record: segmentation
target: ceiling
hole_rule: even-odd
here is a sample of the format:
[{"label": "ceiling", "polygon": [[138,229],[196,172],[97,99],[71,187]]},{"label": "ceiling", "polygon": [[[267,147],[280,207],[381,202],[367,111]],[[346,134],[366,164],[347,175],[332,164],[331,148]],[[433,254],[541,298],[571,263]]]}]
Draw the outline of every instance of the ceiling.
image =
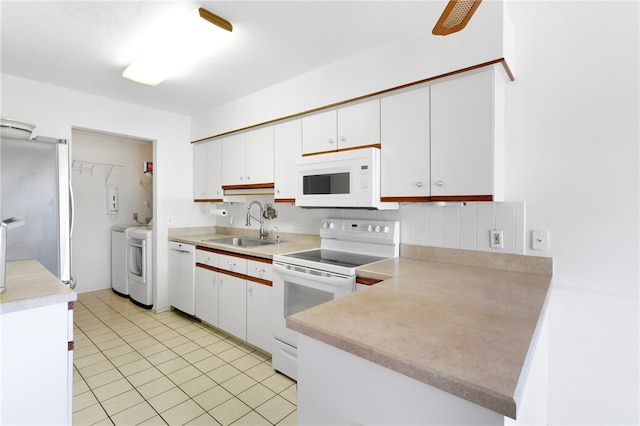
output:
[{"label": "ceiling", "polygon": [[[189,115],[218,106],[367,49],[393,40],[430,32],[446,5],[447,0],[403,1],[188,1],[16,1],[0,0],[1,28],[1,72],[8,74],[176,113]],[[231,22],[233,26],[233,35],[230,42],[209,58],[199,62],[196,66],[153,87],[140,84],[121,77],[122,71],[141,51],[139,40],[154,26],[171,17],[185,15],[197,7],[203,7]]]}]

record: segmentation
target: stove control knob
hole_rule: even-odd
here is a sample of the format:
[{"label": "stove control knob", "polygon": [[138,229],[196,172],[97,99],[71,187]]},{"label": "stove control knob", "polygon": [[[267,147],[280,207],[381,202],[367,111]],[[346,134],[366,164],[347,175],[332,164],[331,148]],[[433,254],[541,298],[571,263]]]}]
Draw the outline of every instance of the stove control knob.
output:
[{"label": "stove control knob", "polygon": [[323,227],[324,229],[328,229],[329,227],[329,223],[327,222],[323,222]]},{"label": "stove control knob", "polygon": [[383,233],[387,234],[391,231],[390,230],[389,226],[384,226],[383,229]]},{"label": "stove control knob", "polygon": [[329,224],[329,229],[333,229],[335,228],[335,224],[332,222],[330,223]]},{"label": "stove control knob", "polygon": [[373,230],[373,225],[370,224],[366,226],[368,227],[366,228],[367,232],[372,232]]},{"label": "stove control knob", "polygon": [[382,230],[381,229],[380,225],[376,225],[375,228],[375,232],[378,233]]}]

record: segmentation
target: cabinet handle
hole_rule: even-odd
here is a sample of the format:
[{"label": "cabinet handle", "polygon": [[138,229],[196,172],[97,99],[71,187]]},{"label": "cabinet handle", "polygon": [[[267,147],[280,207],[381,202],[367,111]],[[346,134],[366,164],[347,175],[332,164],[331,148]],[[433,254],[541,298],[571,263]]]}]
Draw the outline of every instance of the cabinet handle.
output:
[{"label": "cabinet handle", "polygon": [[444,182],[440,180],[441,181],[437,181],[436,185],[439,187],[442,187],[444,184]]},{"label": "cabinet handle", "polygon": [[228,262],[227,261],[228,266],[234,268],[236,267],[236,263]]},{"label": "cabinet handle", "polygon": [[418,187],[422,187],[423,185],[423,183],[419,181],[419,182],[416,183],[417,188]]},{"label": "cabinet handle", "polygon": [[250,175],[247,175],[246,178],[247,181],[251,180],[250,179]]},{"label": "cabinet handle", "polygon": [[252,288],[248,288],[248,292],[251,293],[252,293]]},{"label": "cabinet handle", "polygon": [[243,181],[243,176],[241,176],[239,177],[240,181]]},{"label": "cabinet handle", "polygon": [[335,141],[331,138],[327,141],[331,144],[335,143],[333,142]]},{"label": "cabinet handle", "polygon": [[256,267],[255,270],[256,268],[256,272],[261,273],[265,273],[266,271],[267,270],[263,269]]},{"label": "cabinet handle", "polygon": [[346,137],[342,136],[339,138],[339,140],[344,142],[345,140],[346,142]]}]

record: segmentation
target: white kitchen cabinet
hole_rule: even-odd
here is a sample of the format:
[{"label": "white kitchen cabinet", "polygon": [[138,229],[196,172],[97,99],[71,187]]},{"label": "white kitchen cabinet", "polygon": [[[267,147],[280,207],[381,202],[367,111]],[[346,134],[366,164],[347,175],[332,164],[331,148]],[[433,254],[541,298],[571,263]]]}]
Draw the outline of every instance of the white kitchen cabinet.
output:
[{"label": "white kitchen cabinet", "polygon": [[219,293],[218,295],[219,286],[218,282],[219,278],[219,273],[212,268],[218,267],[218,254],[203,250],[196,250],[196,257],[195,282],[195,316],[209,324],[218,327],[219,323]]},{"label": "white kitchen cabinet", "polygon": [[195,315],[195,245],[171,241],[169,242],[168,271],[169,301],[170,305],[190,315]]},{"label": "white kitchen cabinet", "polygon": [[2,354],[0,358],[0,425],[72,424],[73,376],[73,327],[74,303],[78,296],[35,260],[6,262],[6,291],[0,299],[0,333],[2,345]]},{"label": "white kitchen cabinet", "polygon": [[246,338],[247,342],[269,353],[271,352],[272,338],[272,328],[271,324],[272,320],[271,314],[272,304],[272,287],[268,285],[247,280],[247,333]]},{"label": "white kitchen cabinet", "polygon": [[222,186],[228,186],[270,184],[274,183],[274,147],[273,126],[269,126],[230,136],[222,139]]},{"label": "white kitchen cabinet", "polygon": [[194,200],[207,201],[223,201],[221,166],[222,162],[222,141],[218,139],[194,144]]},{"label": "white kitchen cabinet", "polygon": [[429,201],[430,188],[430,90],[427,86],[381,97],[381,197],[383,201]]},{"label": "white kitchen cabinet", "polygon": [[302,150],[303,154],[334,151],[362,146],[380,144],[380,103],[379,98],[356,103],[343,107],[313,114],[303,117],[302,122],[303,135],[302,140]]},{"label": "white kitchen cabinet", "polygon": [[503,201],[504,141],[504,82],[492,66],[478,72],[463,75],[431,86],[431,196],[433,201],[481,200],[490,201]]},{"label": "white kitchen cabinet", "polygon": [[274,200],[277,202],[294,202],[296,195],[296,160],[302,156],[302,119],[295,119],[274,126]]},{"label": "white kitchen cabinet", "polygon": [[226,274],[222,272],[219,275],[219,328],[243,340],[246,340],[247,334],[247,307],[246,303],[247,297],[247,290],[246,279]]}]

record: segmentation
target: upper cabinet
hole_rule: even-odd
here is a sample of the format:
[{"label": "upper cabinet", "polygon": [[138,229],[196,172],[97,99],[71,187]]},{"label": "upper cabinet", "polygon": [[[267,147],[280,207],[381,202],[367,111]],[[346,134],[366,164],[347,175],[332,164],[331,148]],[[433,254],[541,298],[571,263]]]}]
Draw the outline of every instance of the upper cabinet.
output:
[{"label": "upper cabinet", "polygon": [[380,100],[377,98],[352,104],[339,108],[302,117],[302,154],[308,154],[335,151],[343,149],[380,144]]},{"label": "upper cabinet", "polygon": [[199,201],[212,201],[217,202],[222,201],[223,194],[222,189],[221,164],[221,140],[212,140],[199,143],[193,145],[194,159],[194,200]]},{"label": "upper cabinet", "polygon": [[382,201],[429,201],[430,189],[430,90],[428,86],[385,96],[381,100],[381,195]]},{"label": "upper cabinet", "polygon": [[504,195],[504,82],[492,66],[481,71],[465,75],[431,86],[431,201],[503,201]]},{"label": "upper cabinet", "polygon": [[243,133],[232,135],[222,139],[222,186],[245,186],[249,185],[272,186],[274,181],[274,145],[273,126],[268,126]]},{"label": "upper cabinet", "polygon": [[381,98],[381,172],[382,176],[381,197],[383,201],[504,201],[504,82],[492,66],[447,80],[389,95]]},{"label": "upper cabinet", "polygon": [[275,166],[274,171],[274,202],[294,202],[296,195],[296,159],[301,157],[302,141],[302,122],[301,118],[274,125],[274,162]]}]

